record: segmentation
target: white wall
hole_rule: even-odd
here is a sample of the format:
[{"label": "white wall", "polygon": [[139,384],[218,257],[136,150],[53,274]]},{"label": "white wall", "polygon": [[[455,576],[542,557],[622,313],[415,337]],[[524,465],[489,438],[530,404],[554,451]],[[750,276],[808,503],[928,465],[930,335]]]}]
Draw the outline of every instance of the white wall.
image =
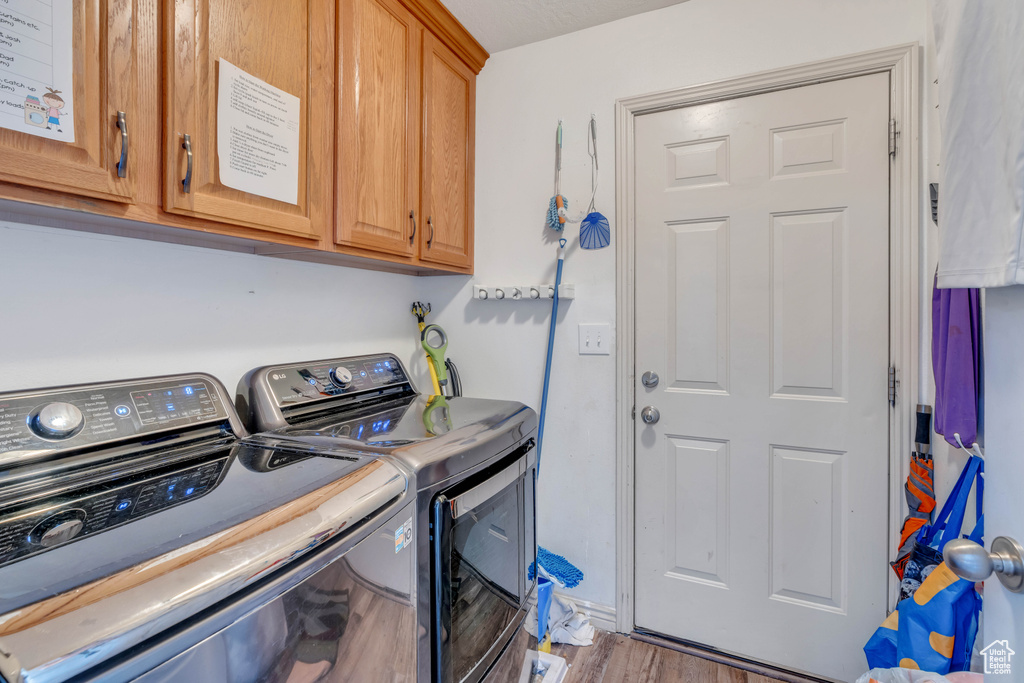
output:
[{"label": "white wall", "polygon": [[[584,209],[590,194],[590,169],[585,133],[591,112],[598,116],[598,140],[602,174],[596,207],[614,221],[614,100],[621,98],[916,41],[923,45],[928,39],[925,0],[691,0],[678,5],[493,55],[479,77],[477,110],[476,283],[495,285],[552,281],[555,257],[554,236],[543,227],[543,216],[553,189],[553,139],[558,118],[565,119],[562,190],[570,201],[570,213]],[[581,252],[575,239],[579,227],[570,226],[574,241],[566,261],[564,280],[576,284],[576,298],[560,316],[539,498],[539,542],[582,568],[587,577],[575,593],[580,598],[605,605],[615,605],[615,356],[577,356],[577,324],[615,321],[615,244],[602,251]],[[472,301],[469,280],[447,277],[432,283],[433,318],[450,331],[450,355],[460,364],[467,393],[510,397],[539,406],[549,309],[540,302],[506,303]]]},{"label": "white wall", "polygon": [[391,350],[407,361],[415,355],[415,367],[423,369],[422,353],[416,353],[416,325],[408,310],[420,278],[289,261],[222,251],[0,222],[0,391],[196,371],[209,372],[224,382],[232,395],[242,374],[259,365]]}]

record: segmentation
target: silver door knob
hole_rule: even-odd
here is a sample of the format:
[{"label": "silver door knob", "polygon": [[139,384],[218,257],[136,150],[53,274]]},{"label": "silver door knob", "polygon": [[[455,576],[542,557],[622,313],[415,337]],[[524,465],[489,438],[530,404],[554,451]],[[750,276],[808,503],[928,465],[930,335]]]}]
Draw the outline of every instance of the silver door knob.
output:
[{"label": "silver door knob", "polygon": [[659,382],[659,376],[655,372],[647,371],[642,374],[641,380],[642,384],[647,388],[653,388],[657,386]]},{"label": "silver door knob", "polygon": [[643,422],[650,425],[658,422],[660,418],[660,412],[655,406],[645,406],[641,412],[641,418]]},{"label": "silver door knob", "polygon": [[1016,540],[1006,537],[998,537],[993,540],[991,552],[986,551],[983,547],[967,539],[954,539],[944,547],[943,558],[948,567],[959,577],[975,582],[984,580],[995,572],[1003,585],[1012,592],[1022,592],[1024,587],[1024,549]]}]

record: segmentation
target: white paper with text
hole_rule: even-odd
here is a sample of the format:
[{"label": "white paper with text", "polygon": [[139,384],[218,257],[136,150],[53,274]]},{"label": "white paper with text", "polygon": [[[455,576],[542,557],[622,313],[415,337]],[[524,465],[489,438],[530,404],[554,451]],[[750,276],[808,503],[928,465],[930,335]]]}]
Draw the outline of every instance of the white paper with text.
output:
[{"label": "white paper with text", "polygon": [[73,90],[73,16],[72,0],[0,0],[0,127],[64,142],[73,142],[75,138]]},{"label": "white paper with text", "polygon": [[220,182],[229,187],[291,204],[298,204],[300,100],[220,58],[217,119],[217,146]]}]

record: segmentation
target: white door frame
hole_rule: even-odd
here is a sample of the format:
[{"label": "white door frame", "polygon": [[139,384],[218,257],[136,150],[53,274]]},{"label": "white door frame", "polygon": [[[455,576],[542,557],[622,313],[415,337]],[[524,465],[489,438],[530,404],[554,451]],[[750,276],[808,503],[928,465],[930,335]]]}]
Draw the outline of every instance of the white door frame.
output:
[{"label": "white door frame", "polygon": [[[617,560],[616,631],[627,633],[634,629],[634,490],[635,274],[635,245],[634,130],[635,117],[643,114],[876,73],[890,74],[890,117],[896,121],[896,155],[890,159],[890,363],[896,368],[899,387],[896,404],[889,412],[889,548],[895,548],[904,516],[902,487],[907,475],[907,455],[912,443],[913,388],[917,386],[918,364],[918,286],[919,166],[919,46],[915,43],[658,93],[619,99],[616,103],[616,237],[617,401],[616,554]],[[898,584],[894,572],[889,572],[889,606],[893,608]]]}]

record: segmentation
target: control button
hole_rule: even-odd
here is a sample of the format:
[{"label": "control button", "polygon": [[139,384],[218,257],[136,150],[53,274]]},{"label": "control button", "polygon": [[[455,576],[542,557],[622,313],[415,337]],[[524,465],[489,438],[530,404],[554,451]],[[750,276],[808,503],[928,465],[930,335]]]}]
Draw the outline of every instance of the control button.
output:
[{"label": "control button", "polygon": [[340,387],[344,388],[350,385],[353,379],[352,374],[349,369],[343,366],[338,366],[331,371],[331,376],[334,383]]},{"label": "control button", "polygon": [[30,422],[30,428],[39,436],[50,439],[61,439],[70,437],[79,431],[84,424],[84,417],[79,408],[72,404],[64,402],[56,402],[45,405],[34,414]]},{"label": "control button", "polygon": [[116,415],[123,418],[128,417],[131,413],[130,407],[126,405],[119,405],[115,407],[114,411]]},{"label": "control button", "polygon": [[29,540],[34,544],[49,548],[71,540],[80,534],[84,527],[85,515],[84,511],[77,509],[58,513],[40,522],[30,533]]},{"label": "control button", "polygon": [[126,510],[130,507],[132,503],[132,499],[124,499],[117,503],[115,507],[115,512],[122,512]]},{"label": "control button", "polygon": [[70,540],[80,533],[84,525],[82,521],[77,519],[72,519],[60,523],[43,533],[40,539],[40,544],[48,548]]}]

